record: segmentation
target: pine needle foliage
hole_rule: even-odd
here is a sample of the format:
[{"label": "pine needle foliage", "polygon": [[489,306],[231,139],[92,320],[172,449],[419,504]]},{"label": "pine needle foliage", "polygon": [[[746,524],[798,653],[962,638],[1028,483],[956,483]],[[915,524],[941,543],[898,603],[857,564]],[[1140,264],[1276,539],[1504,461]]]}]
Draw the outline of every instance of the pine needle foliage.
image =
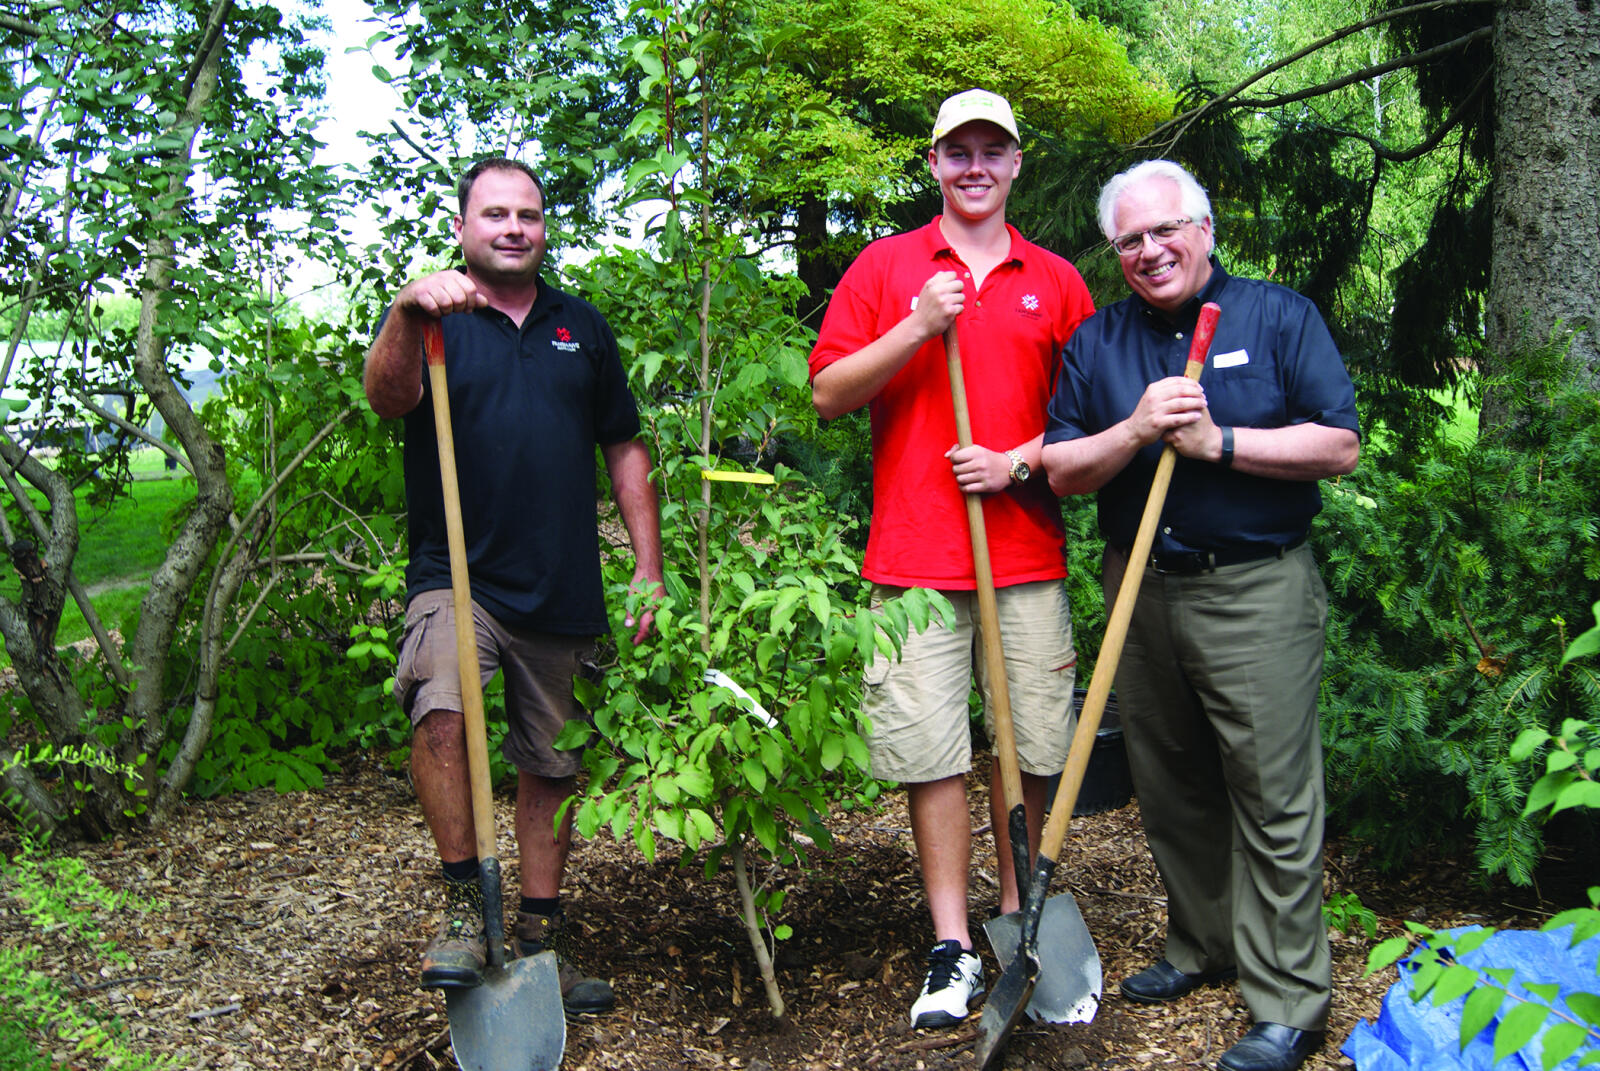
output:
[{"label": "pine needle foliage", "polygon": [[1322,706],[1332,822],[1372,847],[1381,863],[1398,867],[1425,850],[1473,845],[1481,872],[1528,884],[1542,847],[1540,828],[1521,813],[1535,771],[1509,757],[1512,744],[1524,729],[1556,730],[1569,717],[1593,722],[1600,713],[1600,695],[1591,666],[1560,663],[1569,640],[1567,621],[1584,624],[1600,590],[1600,556],[1594,507],[1600,499],[1600,399],[1576,385],[1559,346],[1549,345],[1512,358],[1504,375],[1472,386],[1519,396],[1527,423],[1486,431],[1468,446],[1442,436],[1409,456],[1367,454],[1358,473],[1328,488],[1319,539],[1327,565],[1332,612]]}]

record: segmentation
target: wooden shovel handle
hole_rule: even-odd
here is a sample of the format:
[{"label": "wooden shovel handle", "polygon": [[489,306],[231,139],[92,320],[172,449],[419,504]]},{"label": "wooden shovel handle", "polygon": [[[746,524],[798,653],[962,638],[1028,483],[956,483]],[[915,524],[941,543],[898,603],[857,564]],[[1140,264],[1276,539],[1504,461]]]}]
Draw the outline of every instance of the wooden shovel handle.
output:
[{"label": "wooden shovel handle", "polygon": [[[994,584],[981,496],[968,493],[965,497],[969,531],[974,560],[982,652],[993,701],[992,710],[996,736],[995,746],[1000,766],[1005,807],[1009,815],[1024,804]],[[972,445],[972,434],[956,325],[952,323],[943,334],[959,446],[964,448]],[[1021,862],[1017,869],[1019,889],[1025,886],[1028,869],[1028,849],[1025,823],[1021,829],[1023,844],[1012,844],[1012,854]]]},{"label": "wooden shovel handle", "polygon": [[[1168,444],[1161,453],[1127,565],[1106,628],[1105,636],[1069,751],[1038,854],[1052,863],[1058,859],[1069,819],[1075,807],[1125,641],[1140,586],[1176,460],[1174,448]],[[1215,303],[1203,304],[1192,338],[1184,375],[1193,380],[1199,380],[1221,311]]]},{"label": "wooden shovel handle", "polygon": [[[433,404],[452,586],[457,664],[466,739],[475,838],[480,865],[494,871],[494,884],[498,887],[497,852],[484,709],[463,528],[447,383],[442,329],[438,319],[429,319],[424,327],[423,338]],[[492,961],[504,945],[490,934],[488,949]]]}]

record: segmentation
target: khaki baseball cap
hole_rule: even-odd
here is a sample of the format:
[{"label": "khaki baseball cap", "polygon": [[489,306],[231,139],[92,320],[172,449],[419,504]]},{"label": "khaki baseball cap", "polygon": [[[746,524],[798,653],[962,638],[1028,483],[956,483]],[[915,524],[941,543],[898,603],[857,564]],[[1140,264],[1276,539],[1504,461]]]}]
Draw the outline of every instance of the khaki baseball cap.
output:
[{"label": "khaki baseball cap", "polygon": [[987,121],[1003,129],[1015,140],[1021,141],[1010,104],[996,93],[974,88],[949,97],[941,104],[932,133],[931,144],[936,146],[938,141],[966,123],[977,121]]}]

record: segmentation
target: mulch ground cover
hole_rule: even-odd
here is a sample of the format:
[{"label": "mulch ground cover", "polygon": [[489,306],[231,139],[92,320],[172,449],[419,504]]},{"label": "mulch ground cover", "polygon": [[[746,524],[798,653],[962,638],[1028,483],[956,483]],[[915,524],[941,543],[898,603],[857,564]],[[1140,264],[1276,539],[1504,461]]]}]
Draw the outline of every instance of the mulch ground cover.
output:
[{"label": "mulch ground cover", "polygon": [[[72,999],[121,1020],[136,1051],[172,1054],[189,1068],[453,1069],[443,998],[416,986],[417,956],[438,922],[437,863],[406,779],[369,758],[356,758],[322,790],[282,796],[265,791],[185,805],[173,822],[153,834],[72,848],[99,881],[154,904],[147,912],[117,912],[106,931],[131,962],[110,964],[80,942],[54,940],[23,917],[14,898],[0,896],[0,941],[37,946],[35,968],[49,974]],[[775,1025],[741,924],[731,874],[706,878],[698,858],[681,868],[675,855],[651,861],[607,838],[576,844],[567,885],[568,913],[582,925],[576,951],[585,970],[611,978],[619,1001],[615,1013],[569,1020],[564,1069],[742,1069],[749,1071],[915,1070],[972,1067],[977,1015],[953,1032],[915,1032],[905,1022],[931,940],[901,793],[876,812],[838,812],[829,822],[836,841],[811,874],[783,873],[784,919],[795,933],[778,947],[777,973],[790,1021]],[[1116,982],[1161,955],[1165,895],[1145,847],[1136,804],[1074,820],[1056,886],[1074,894],[1101,954],[1108,992],[1092,1024],[1019,1026],[1006,1051],[1004,1067],[1029,1071],[1209,1067],[1249,1027],[1249,1015],[1232,985],[1204,988],[1169,1006],[1138,1005],[1116,996]],[[1335,841],[1327,856],[1328,893],[1352,892],[1379,914],[1382,938],[1411,916],[1438,928],[1474,922],[1530,928],[1578,900],[1541,901],[1538,890],[1481,889],[1468,869],[1439,861],[1402,878],[1383,878]],[[1373,1019],[1392,975],[1362,978],[1369,942],[1335,933],[1333,1017],[1327,1047],[1306,1064],[1313,1069],[1352,1067],[1337,1049],[1360,1018]],[[992,856],[975,861],[972,918],[985,918],[997,899]],[[516,887],[510,798],[496,801],[508,890]],[[972,793],[974,844],[987,846],[987,802]],[[84,1066],[63,1050],[55,1054],[60,1069]],[[984,948],[991,985],[997,968]]]}]

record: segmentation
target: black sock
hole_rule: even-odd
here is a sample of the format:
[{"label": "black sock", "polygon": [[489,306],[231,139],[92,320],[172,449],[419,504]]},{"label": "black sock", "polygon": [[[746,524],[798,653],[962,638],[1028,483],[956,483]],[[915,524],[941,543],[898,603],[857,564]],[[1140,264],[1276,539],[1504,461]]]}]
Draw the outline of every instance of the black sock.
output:
[{"label": "black sock", "polygon": [[553,898],[533,898],[525,896],[521,898],[519,910],[525,913],[534,914],[547,917],[554,917],[559,911],[559,897]]},{"label": "black sock", "polygon": [[478,857],[474,856],[457,862],[442,862],[442,870],[446,881],[466,882],[477,881],[480,877],[480,867]]}]

